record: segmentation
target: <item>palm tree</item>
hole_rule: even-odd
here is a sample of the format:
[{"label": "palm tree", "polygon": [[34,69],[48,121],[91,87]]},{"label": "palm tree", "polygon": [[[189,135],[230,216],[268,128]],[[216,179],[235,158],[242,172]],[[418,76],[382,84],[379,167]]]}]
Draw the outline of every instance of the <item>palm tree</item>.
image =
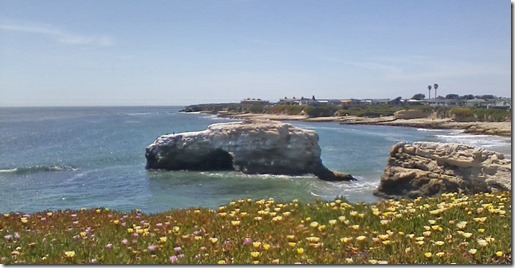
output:
[{"label": "palm tree", "polygon": [[430,99],[431,92],[431,88],[432,88],[430,84],[428,87],[429,92],[429,96],[428,99]]},{"label": "palm tree", "polygon": [[433,87],[434,87],[435,91],[435,98],[438,96],[437,93],[438,84],[435,83]]}]

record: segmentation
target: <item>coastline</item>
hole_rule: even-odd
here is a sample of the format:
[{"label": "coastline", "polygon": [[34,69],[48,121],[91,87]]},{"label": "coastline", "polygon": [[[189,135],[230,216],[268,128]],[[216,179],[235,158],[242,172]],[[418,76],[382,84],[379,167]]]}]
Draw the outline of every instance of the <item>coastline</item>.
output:
[{"label": "coastline", "polygon": [[219,112],[217,115],[223,118],[246,119],[258,119],[284,121],[328,122],[337,122],[341,124],[356,124],[375,125],[398,126],[434,129],[457,129],[464,130],[465,133],[511,137],[512,133],[511,128],[511,122],[481,122],[477,121],[469,122],[457,122],[449,118],[441,119],[426,117],[428,118],[406,119],[396,119],[392,116],[387,116],[375,118],[369,118],[353,116],[337,116],[310,118],[306,116],[300,115],[270,114],[256,114],[250,113],[240,114]]}]

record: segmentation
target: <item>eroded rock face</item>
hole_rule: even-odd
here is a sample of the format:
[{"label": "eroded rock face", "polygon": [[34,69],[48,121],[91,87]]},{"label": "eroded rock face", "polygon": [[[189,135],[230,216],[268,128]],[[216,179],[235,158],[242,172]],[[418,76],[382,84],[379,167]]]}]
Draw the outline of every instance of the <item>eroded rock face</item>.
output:
[{"label": "eroded rock face", "polygon": [[388,165],[385,169],[379,185],[374,194],[388,198],[404,196],[415,198],[420,196],[424,197],[436,195],[446,192],[461,192],[473,194],[480,192],[511,191],[511,160],[505,159],[503,154],[477,147],[459,144],[426,142],[416,142],[412,144],[398,143],[392,147],[388,161]]},{"label": "eroded rock face", "polygon": [[325,180],[351,180],[352,176],[346,174],[334,173],[323,166],[320,156],[321,152],[318,142],[318,136],[315,131],[298,128],[288,124],[266,120],[247,120],[242,122],[213,124],[203,131],[160,136],[155,142],[146,148],[147,169],[184,170],[234,170],[252,174],[276,174],[299,175],[312,173]]}]

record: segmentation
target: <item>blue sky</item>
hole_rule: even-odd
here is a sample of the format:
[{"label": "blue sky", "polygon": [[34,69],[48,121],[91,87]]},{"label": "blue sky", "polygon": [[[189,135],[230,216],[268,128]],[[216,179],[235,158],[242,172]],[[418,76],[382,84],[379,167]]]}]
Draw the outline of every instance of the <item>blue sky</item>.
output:
[{"label": "blue sky", "polygon": [[427,94],[427,85],[439,83],[438,94],[444,96],[449,93],[482,95],[511,96],[511,3],[507,0],[214,0],[144,0],[62,0],[34,1],[18,0],[0,0],[0,106],[149,105],[184,105],[198,103],[239,101],[244,98],[260,98],[273,101],[286,97],[349,98],[408,98],[417,93]]}]

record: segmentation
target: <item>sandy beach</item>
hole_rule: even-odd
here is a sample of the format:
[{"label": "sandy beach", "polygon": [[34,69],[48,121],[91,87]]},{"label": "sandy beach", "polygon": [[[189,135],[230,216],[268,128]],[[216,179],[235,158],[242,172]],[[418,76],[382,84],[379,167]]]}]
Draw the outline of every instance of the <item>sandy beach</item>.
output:
[{"label": "sandy beach", "polygon": [[326,117],[308,118],[307,116],[297,115],[273,114],[251,114],[253,113],[239,114],[222,113],[218,116],[229,118],[282,120],[284,121],[295,120],[299,120],[309,122],[338,122],[342,124],[357,124],[378,125],[399,126],[436,129],[462,129],[467,133],[506,136],[511,136],[511,122],[457,122],[449,118],[441,119],[435,118],[397,119],[393,116],[389,116],[374,118],[370,118],[351,116],[338,116]]}]

